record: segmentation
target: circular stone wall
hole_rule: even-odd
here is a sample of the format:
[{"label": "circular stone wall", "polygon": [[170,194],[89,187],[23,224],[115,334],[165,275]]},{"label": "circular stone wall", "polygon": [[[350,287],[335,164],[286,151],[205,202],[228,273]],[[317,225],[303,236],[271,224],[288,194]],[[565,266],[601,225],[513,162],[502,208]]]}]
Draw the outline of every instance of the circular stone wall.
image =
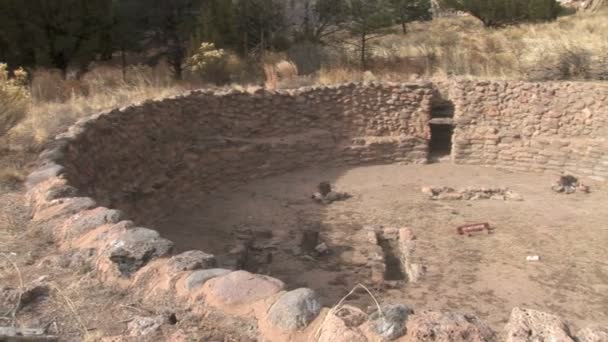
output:
[{"label": "circular stone wall", "polygon": [[[173,243],[152,230],[136,226],[154,221],[153,214],[166,209],[166,203],[181,200],[193,191],[209,192],[230,188],[262,178],[312,166],[347,166],[401,163],[427,163],[434,105],[440,90],[454,105],[453,117],[443,118],[443,123],[453,127],[451,160],[455,163],[496,166],[515,170],[565,172],[602,179],[608,177],[607,119],[608,86],[583,83],[558,83],[482,82],[464,81],[441,84],[420,83],[404,84],[354,84],[289,91],[244,93],[235,91],[220,93],[197,91],[181,96],[102,113],[80,121],[57,139],[40,157],[40,168],[28,177],[28,198],[34,212],[33,221],[46,226],[66,247],[88,251],[105,281],[155,293],[165,291],[187,300],[205,299],[204,303],[230,313],[258,318],[260,329],[275,329],[277,323],[265,316],[261,318],[251,305],[275,297],[285,286],[280,280],[241,271],[233,272],[217,269],[214,255],[194,251],[173,256]],[[288,292],[287,303],[310,308],[318,304],[306,294]],[[297,313],[309,317],[282,332],[304,328],[319,313],[316,309],[308,313]],[[477,334],[484,335],[484,329],[477,327]]]}]

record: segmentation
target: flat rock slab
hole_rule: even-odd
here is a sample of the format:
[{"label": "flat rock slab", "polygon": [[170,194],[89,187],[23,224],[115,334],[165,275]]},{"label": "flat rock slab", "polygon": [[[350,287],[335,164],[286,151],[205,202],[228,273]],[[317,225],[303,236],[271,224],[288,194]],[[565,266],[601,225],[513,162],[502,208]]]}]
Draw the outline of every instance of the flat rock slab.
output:
[{"label": "flat rock slab", "polygon": [[191,271],[195,270],[206,269],[213,267],[217,265],[214,255],[205,253],[197,250],[189,251],[173,256],[169,261],[169,265],[170,269],[174,272],[187,271]]},{"label": "flat rock slab", "polygon": [[277,279],[265,276],[254,274],[244,271],[236,271],[223,276],[211,279],[204,286],[204,293],[207,303],[217,307],[226,309],[245,304],[250,304],[269,297],[281,291],[285,286],[283,282]]},{"label": "flat rock slab", "polygon": [[524,342],[541,341],[564,342],[575,341],[572,337],[569,329],[565,321],[560,317],[543,312],[529,309],[516,308],[512,311],[509,322],[505,327],[506,335],[506,342]]},{"label": "flat rock slab", "polygon": [[452,313],[444,313],[431,311],[427,311],[412,316],[408,319],[407,326],[407,335],[406,340],[412,342],[417,341],[421,342],[426,341],[463,341],[472,342],[495,341],[495,334],[485,322],[472,315]]},{"label": "flat rock slab", "polygon": [[206,282],[211,279],[222,276],[226,275],[232,272],[232,271],[225,269],[214,268],[216,269],[210,269],[200,270],[196,271],[189,275],[186,281],[186,288],[189,290],[193,290],[202,286]]},{"label": "flat rock slab", "polygon": [[102,207],[98,207],[91,210],[87,210],[76,214],[66,221],[65,226],[65,233],[71,236],[80,236],[96,228],[106,224],[114,224],[120,222],[123,215],[120,211]]},{"label": "flat rock slab", "polygon": [[271,307],[268,314],[268,319],[272,325],[284,331],[294,331],[306,328],[310,322],[314,320],[320,312],[322,307],[317,295],[313,290],[306,288],[301,288],[283,294]]},{"label": "flat rock slab", "polygon": [[63,216],[68,216],[73,215],[85,210],[93,208],[96,206],[95,201],[87,197],[74,197],[70,198],[64,198],[52,200],[48,208],[38,211],[32,219],[35,222],[44,222]]}]

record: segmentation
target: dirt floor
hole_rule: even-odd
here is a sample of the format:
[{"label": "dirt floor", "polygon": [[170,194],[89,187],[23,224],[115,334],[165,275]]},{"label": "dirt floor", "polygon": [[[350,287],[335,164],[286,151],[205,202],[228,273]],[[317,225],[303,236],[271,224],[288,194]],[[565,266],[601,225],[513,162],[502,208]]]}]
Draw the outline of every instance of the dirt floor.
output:
[{"label": "dirt floor", "polygon": [[[290,288],[305,286],[318,290],[327,306],[333,305],[357,283],[370,283],[370,271],[366,262],[370,256],[363,228],[370,225],[390,227],[411,227],[418,238],[417,256],[423,259],[428,268],[428,274],[418,283],[399,282],[390,287],[374,288],[381,302],[402,302],[417,308],[444,310],[474,313],[488,321],[494,329],[501,330],[514,306],[522,306],[559,314],[579,327],[592,323],[608,324],[608,196],[605,185],[589,181],[592,193],[557,194],[549,190],[556,175],[505,172],[494,169],[440,164],[373,166],[350,169],[311,169],[257,181],[233,190],[204,195],[192,195],[186,200],[167,203],[164,217],[156,217],[145,224],[159,230],[182,250],[199,249],[216,254],[225,267],[239,267],[274,276],[286,282]],[[462,187],[507,187],[523,196],[523,201],[481,200],[477,201],[431,201],[420,191],[424,185]],[[330,181],[338,191],[348,191],[353,197],[345,201],[324,205],[313,203],[310,196],[320,181]],[[329,254],[320,255],[303,251],[300,242],[303,231],[320,231],[321,240],[329,246]],[[468,237],[455,234],[458,225],[488,221],[494,229],[494,234]],[[354,301],[364,307],[372,302],[362,296]],[[243,242],[249,250],[246,260],[242,260],[242,246]],[[540,262],[528,262],[526,256],[540,255]]]}]

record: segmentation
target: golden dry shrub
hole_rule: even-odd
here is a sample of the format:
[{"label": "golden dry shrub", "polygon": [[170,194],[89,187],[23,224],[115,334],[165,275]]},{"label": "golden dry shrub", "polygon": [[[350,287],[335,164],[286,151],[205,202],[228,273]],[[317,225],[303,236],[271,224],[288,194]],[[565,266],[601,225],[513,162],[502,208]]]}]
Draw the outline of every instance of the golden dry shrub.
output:
[{"label": "golden dry shrub", "polygon": [[213,43],[203,42],[196,51],[192,55],[189,59],[187,64],[190,71],[200,76],[205,81],[212,82],[218,84],[224,84],[230,82],[230,75],[228,71],[228,55],[225,50],[216,48],[216,47]]},{"label": "golden dry shrub", "polygon": [[13,76],[11,78],[6,64],[0,62],[0,136],[3,136],[7,132],[25,117],[27,112],[30,100],[30,94],[26,86],[27,74],[23,69],[18,69],[13,72]]},{"label": "golden dry shrub", "polygon": [[281,84],[288,85],[293,82],[298,78],[298,69],[296,65],[292,62],[287,60],[281,60],[273,64],[265,63],[263,67],[265,76],[265,87],[268,89],[276,89]]}]

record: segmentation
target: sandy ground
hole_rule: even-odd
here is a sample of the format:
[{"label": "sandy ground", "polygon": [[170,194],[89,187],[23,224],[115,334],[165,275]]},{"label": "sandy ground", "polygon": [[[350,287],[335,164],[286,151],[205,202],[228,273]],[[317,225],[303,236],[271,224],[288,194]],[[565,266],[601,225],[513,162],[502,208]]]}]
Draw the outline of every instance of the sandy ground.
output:
[{"label": "sandy ground", "polygon": [[[373,166],[350,169],[310,169],[258,181],[236,189],[203,195],[190,195],[187,200],[167,202],[165,216],[146,223],[174,241],[180,250],[197,249],[215,253],[226,266],[232,264],[230,251],[235,248],[237,238],[248,234],[254,237],[253,259],[264,259],[247,266],[258,272],[269,274],[285,281],[290,288],[305,286],[315,289],[321,294],[325,305],[332,306],[356,284],[369,282],[370,270],[365,263],[367,246],[361,239],[363,226],[412,227],[420,242],[416,252],[428,265],[428,274],[418,283],[374,290],[380,301],[406,303],[418,309],[434,309],[474,313],[485,319],[497,330],[502,329],[513,307],[522,306],[559,314],[580,328],[589,323],[608,324],[608,197],[605,185],[588,181],[593,193],[567,195],[555,194],[549,189],[556,176],[544,174],[514,173],[492,169],[441,164]],[[430,201],[419,190],[424,185],[462,187],[470,186],[507,187],[523,196],[524,201]],[[354,195],[351,199],[325,206],[312,203],[309,197],[319,182],[327,180],[337,189]],[[321,230],[321,239],[328,244],[331,254],[312,258],[299,250],[299,237],[304,230]],[[492,235],[460,236],[454,232],[459,224],[489,222],[495,230]],[[363,307],[372,301],[360,296],[355,302]],[[526,262],[527,255],[540,255],[540,262]]]}]

